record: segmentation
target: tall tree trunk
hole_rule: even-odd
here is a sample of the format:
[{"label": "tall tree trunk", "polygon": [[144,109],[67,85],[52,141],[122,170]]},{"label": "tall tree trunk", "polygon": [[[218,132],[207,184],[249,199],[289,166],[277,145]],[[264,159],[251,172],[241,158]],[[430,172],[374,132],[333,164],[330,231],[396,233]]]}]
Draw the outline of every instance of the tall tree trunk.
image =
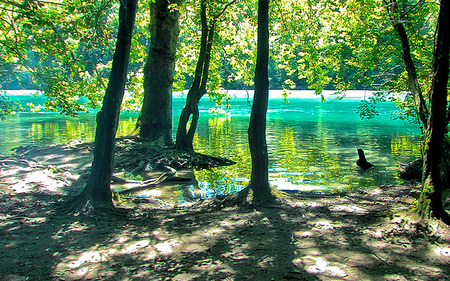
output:
[{"label": "tall tree trunk", "polygon": [[117,130],[121,103],[123,98],[127,76],[132,35],[138,0],[122,0],[119,12],[119,28],[111,72],[108,84],[101,109],[97,115],[97,123],[95,140],[94,157],[88,182],[83,191],[73,202],[78,206],[88,204],[95,208],[113,208],[112,196],[110,188],[111,176],[112,176],[114,160],[115,135]]},{"label": "tall tree trunk", "polygon": [[443,178],[443,173],[446,165],[443,165],[444,159],[443,155],[445,136],[447,132],[447,91],[449,71],[450,29],[450,0],[441,0],[437,32],[436,47],[434,55],[432,88],[431,90],[430,113],[427,134],[427,142],[424,166],[423,181],[423,186],[420,198],[418,204],[418,209],[423,216],[428,216],[430,212],[436,217],[442,219],[445,223],[450,224],[450,215],[443,209],[442,194],[443,190],[448,187]]},{"label": "tall tree trunk", "polygon": [[392,24],[396,31],[399,37],[401,43],[402,49],[402,56],[408,76],[408,80],[411,88],[411,91],[414,97],[416,110],[419,118],[423,126],[423,128],[427,128],[428,124],[428,111],[419,83],[416,70],[414,63],[412,59],[410,46],[406,30],[399,15],[398,6],[395,0],[389,0],[389,4],[386,0],[385,5],[388,11]]},{"label": "tall tree trunk", "polygon": [[172,135],[172,88],[176,56],[176,52],[179,29],[179,7],[183,4],[184,0],[155,0],[151,5],[151,20],[150,24],[151,38],[150,50],[148,55],[148,59],[144,69],[144,98],[142,108],[136,125],[139,130],[139,135],[143,138],[161,145],[169,145],[173,144]]},{"label": "tall tree trunk", "polygon": [[273,200],[269,183],[268,174],[268,159],[266,137],[266,118],[268,102],[269,85],[268,74],[269,42],[269,18],[268,14],[269,6],[269,0],[258,0],[258,21],[257,58],[255,74],[255,89],[249,126],[248,133],[252,164],[252,168],[251,179],[249,185],[253,192],[253,202],[264,204]]},{"label": "tall tree trunk", "polygon": [[[193,151],[193,141],[199,118],[199,112],[198,107],[200,99],[206,94],[206,89],[208,80],[212,49],[216,25],[217,21],[230,5],[231,5],[237,1],[233,0],[226,4],[219,12],[215,14],[212,11],[210,16],[207,15],[207,0],[201,0],[201,22],[202,30],[199,57],[197,61],[196,69],[193,83],[188,93],[187,97],[186,104],[181,113],[178,125],[176,144],[178,148]],[[188,123],[191,116],[192,118],[188,129]],[[208,18],[210,19],[210,23],[208,25]],[[214,2],[209,5],[216,5]]]},{"label": "tall tree trunk", "polygon": [[[181,113],[178,125],[176,143],[177,147],[183,149],[193,151],[193,141],[198,122],[199,116],[198,104],[200,100],[206,92],[206,87],[208,79],[211,56],[216,19],[213,19],[211,25],[209,26],[206,12],[207,6],[205,0],[202,0],[201,9],[201,24],[202,26],[200,50],[193,83],[187,95],[186,104]],[[191,116],[192,118],[188,129],[188,123]]]}]

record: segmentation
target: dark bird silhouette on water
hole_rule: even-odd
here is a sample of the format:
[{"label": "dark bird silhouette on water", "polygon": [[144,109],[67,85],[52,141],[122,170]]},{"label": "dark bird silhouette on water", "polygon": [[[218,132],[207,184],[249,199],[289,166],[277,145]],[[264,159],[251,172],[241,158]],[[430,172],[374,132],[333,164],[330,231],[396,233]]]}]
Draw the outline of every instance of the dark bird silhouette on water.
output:
[{"label": "dark bird silhouette on water", "polygon": [[368,162],[365,157],[363,149],[357,148],[359,158],[356,163],[362,170],[366,170],[372,168],[374,165]]}]

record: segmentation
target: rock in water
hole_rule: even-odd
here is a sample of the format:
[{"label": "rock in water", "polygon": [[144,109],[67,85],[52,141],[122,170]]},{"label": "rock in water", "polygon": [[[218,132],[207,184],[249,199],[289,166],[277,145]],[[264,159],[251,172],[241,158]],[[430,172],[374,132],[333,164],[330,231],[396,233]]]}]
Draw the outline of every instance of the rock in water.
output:
[{"label": "rock in water", "polygon": [[359,158],[356,163],[356,164],[364,170],[366,170],[372,168],[374,165],[368,162],[365,157],[364,152],[362,149],[359,148],[357,149]]},{"label": "rock in water", "polygon": [[399,163],[399,177],[402,179],[409,180],[413,179],[417,180],[421,180],[422,177],[423,159],[419,159],[414,161],[407,164],[403,163]]}]

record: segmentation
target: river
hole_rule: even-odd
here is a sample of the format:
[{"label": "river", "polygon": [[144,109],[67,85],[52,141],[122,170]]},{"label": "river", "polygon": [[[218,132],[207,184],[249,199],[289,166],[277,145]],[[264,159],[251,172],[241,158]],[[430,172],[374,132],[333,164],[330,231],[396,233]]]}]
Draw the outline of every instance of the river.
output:
[{"label": "river", "polygon": [[[361,120],[357,112],[360,101],[371,92],[350,91],[345,99],[339,100],[330,95],[325,103],[310,91],[294,91],[285,102],[279,91],[271,91],[267,117],[267,138],[270,164],[269,173],[271,184],[281,190],[292,190],[322,192],[328,192],[400,183],[397,174],[397,167],[400,162],[408,162],[420,157],[420,131],[416,125],[403,120],[393,118],[397,110],[394,104],[390,102],[377,103],[379,115],[369,120]],[[223,114],[212,113],[210,109],[215,105],[207,98],[202,99],[200,106],[200,121],[194,143],[196,151],[207,154],[226,157],[238,163],[234,166],[195,171],[198,186],[180,187],[180,194],[186,193],[186,187],[191,192],[190,196],[206,198],[220,194],[227,194],[241,189],[248,184],[251,167],[251,162],[247,139],[247,130],[251,107],[251,94],[244,91],[230,91],[229,108],[223,108]],[[81,113],[76,118],[50,112],[20,112],[10,117],[8,121],[2,123],[0,129],[0,155],[9,155],[13,148],[23,145],[47,145],[68,142],[74,140],[93,141],[95,132],[95,113]],[[118,135],[123,136],[133,131],[137,113],[121,113]],[[364,148],[367,159],[376,166],[363,174],[358,173],[356,147]],[[179,93],[174,96],[174,129],[185,100],[185,95]],[[32,99],[27,92],[8,92],[11,97],[22,102]],[[181,195],[180,201],[189,200]]]}]

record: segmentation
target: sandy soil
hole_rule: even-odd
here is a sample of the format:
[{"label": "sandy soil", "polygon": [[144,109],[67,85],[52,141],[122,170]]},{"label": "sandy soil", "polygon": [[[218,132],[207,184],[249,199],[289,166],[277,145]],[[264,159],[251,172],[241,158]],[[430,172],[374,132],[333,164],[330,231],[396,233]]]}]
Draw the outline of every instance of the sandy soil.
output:
[{"label": "sandy soil", "polygon": [[209,201],[201,201],[191,204],[179,205],[155,199],[134,199],[120,198],[117,203],[124,211],[107,217],[92,217],[62,214],[63,202],[83,189],[91,158],[89,145],[73,143],[28,151],[25,156],[1,157],[0,173],[0,279],[5,280],[450,280],[450,228],[436,221],[425,222],[407,212],[420,189],[416,184],[406,183],[401,186],[385,186],[335,195],[279,194],[280,203],[259,208],[248,204],[232,207],[212,208]]}]

